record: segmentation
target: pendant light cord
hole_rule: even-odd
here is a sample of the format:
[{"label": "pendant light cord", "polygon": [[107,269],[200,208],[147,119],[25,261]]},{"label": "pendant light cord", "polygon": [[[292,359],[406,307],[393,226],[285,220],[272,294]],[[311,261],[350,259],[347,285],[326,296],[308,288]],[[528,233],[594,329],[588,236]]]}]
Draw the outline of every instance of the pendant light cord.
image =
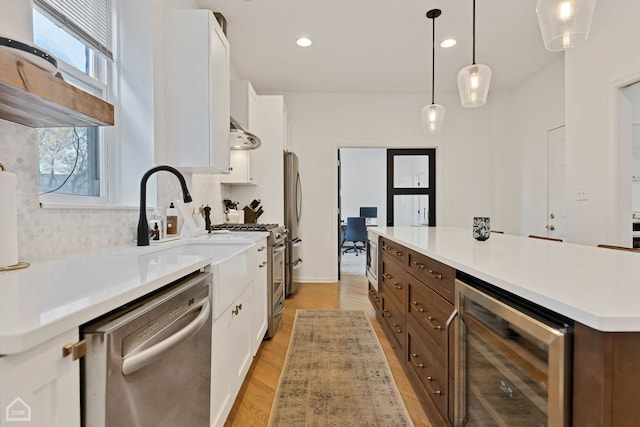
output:
[{"label": "pendant light cord", "polygon": [[472,65],[476,65],[475,56],[475,48],[476,28],[476,0],[473,0],[473,41],[472,46],[473,44],[472,51]]},{"label": "pendant light cord", "polygon": [[435,96],[435,43],[435,18],[436,17],[432,18],[433,23],[432,28],[432,105],[435,104],[435,100],[434,102]]}]

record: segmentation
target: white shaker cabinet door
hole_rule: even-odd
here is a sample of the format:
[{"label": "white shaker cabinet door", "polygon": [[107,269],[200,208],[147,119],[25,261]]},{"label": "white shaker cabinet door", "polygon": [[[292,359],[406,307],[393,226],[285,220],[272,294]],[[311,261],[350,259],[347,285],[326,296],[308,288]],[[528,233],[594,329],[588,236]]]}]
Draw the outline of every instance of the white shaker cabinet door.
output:
[{"label": "white shaker cabinet door", "polygon": [[80,367],[78,359],[74,361],[72,355],[63,356],[63,347],[68,344],[78,343],[79,332],[75,329],[58,336],[45,343],[23,353],[0,357],[0,426],[4,427],[20,425],[44,427],[80,427]]},{"label": "white shaker cabinet door", "polygon": [[267,241],[264,239],[257,243],[258,249],[258,261],[257,274],[254,283],[253,306],[254,304],[253,326],[253,355],[255,356],[263,340],[268,327],[268,302],[267,298],[268,286],[267,247]]},{"label": "white shaker cabinet door", "polygon": [[222,30],[211,11],[203,10],[169,10],[166,15],[165,54],[165,85],[166,95],[165,156],[168,164],[191,172],[208,173],[229,173],[230,61],[229,44]]}]

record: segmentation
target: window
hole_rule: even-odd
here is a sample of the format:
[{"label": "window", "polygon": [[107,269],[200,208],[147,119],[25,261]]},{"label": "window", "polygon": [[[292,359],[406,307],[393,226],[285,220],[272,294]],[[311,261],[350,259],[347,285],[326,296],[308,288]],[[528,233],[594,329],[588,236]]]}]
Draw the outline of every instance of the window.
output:
[{"label": "window", "polygon": [[[44,128],[37,131],[39,154],[39,187],[43,200],[61,202],[106,202],[106,156],[104,140],[105,136],[103,129],[98,127],[79,127],[77,128]],[[72,2],[73,9],[65,10],[66,6],[58,6],[59,0],[34,0],[33,21],[34,43],[55,56],[58,60],[59,74],[65,81],[107,101],[109,97],[109,84],[112,79],[112,69],[110,43],[105,48],[104,43],[96,42],[79,26],[74,24],[74,18],[67,15],[82,12],[95,15],[96,4],[106,11],[111,9],[110,0],[76,0]],[[110,14],[107,25],[111,25]],[[107,38],[111,37],[110,29]]]},{"label": "window", "polygon": [[388,149],[387,154],[387,226],[436,226],[436,221],[435,149]]}]

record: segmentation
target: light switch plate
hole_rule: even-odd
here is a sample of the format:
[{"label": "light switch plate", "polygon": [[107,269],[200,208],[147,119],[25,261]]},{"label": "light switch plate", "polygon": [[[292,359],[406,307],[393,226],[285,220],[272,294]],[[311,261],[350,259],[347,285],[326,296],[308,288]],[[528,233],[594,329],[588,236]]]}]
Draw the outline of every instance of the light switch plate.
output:
[{"label": "light switch plate", "polygon": [[579,201],[585,201],[589,200],[588,195],[588,190],[587,186],[582,186],[577,188],[576,200]]}]

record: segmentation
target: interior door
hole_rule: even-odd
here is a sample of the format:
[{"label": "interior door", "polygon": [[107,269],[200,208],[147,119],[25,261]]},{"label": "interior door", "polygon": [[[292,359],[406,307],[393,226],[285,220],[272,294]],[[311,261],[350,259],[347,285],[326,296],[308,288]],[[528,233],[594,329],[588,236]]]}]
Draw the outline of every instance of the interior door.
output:
[{"label": "interior door", "polygon": [[564,239],[566,232],[566,183],[565,176],[566,164],[565,160],[566,156],[565,149],[565,125],[552,129],[547,132],[548,153],[547,174],[548,178],[547,205],[547,217],[546,228],[548,237]]},{"label": "interior door", "polygon": [[387,154],[387,226],[436,226],[436,198],[435,149],[388,149]]}]

